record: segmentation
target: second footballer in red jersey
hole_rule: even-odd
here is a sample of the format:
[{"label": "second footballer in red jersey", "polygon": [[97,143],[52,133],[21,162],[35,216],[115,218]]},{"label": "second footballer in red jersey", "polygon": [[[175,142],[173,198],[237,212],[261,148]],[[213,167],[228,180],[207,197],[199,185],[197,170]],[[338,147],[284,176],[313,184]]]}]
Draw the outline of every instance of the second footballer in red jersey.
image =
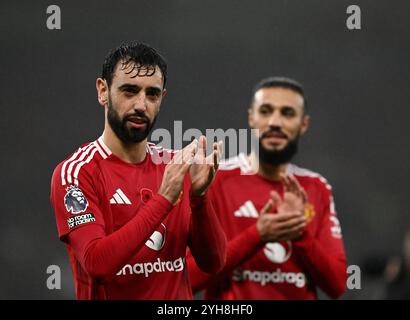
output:
[{"label": "second footballer in red jersey", "polygon": [[292,79],[282,78],[269,78],[263,80],[256,86],[249,112],[249,124],[251,128],[259,129],[259,156],[254,151],[249,155],[242,154],[223,163],[210,190],[215,209],[228,238],[227,262],[220,273],[212,277],[200,271],[192,259],[187,259],[194,291],[205,289],[205,299],[316,299],[318,287],[333,298],[337,298],[344,292],[346,284],[346,260],[339,221],[336,215],[331,186],[321,175],[290,163],[291,158],[296,154],[299,137],[308,129],[309,119],[306,110],[306,102],[302,86]]},{"label": "second footballer in red jersey", "polygon": [[215,273],[224,266],[226,238],[207,195],[207,190],[213,179],[218,166],[220,147],[217,143],[213,145],[213,152],[206,158],[206,138],[202,137],[178,152],[163,149],[147,142],[147,137],[153,126],[166,90],[166,63],[156,50],[142,43],[123,44],[108,54],[104,63],[102,77],[97,80],[98,101],[105,109],[105,127],[102,136],[95,141],[85,144],[58,165],[53,174],[51,186],[51,201],[55,210],[59,238],[66,243],[73,272],[77,299],[193,299],[185,260],[186,250],[188,246],[203,272]]}]

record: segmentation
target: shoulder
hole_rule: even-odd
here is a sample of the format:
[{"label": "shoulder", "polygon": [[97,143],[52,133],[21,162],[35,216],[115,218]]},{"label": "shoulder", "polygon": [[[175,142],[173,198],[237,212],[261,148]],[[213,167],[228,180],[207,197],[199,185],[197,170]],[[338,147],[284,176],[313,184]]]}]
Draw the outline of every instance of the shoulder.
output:
[{"label": "shoulder", "polygon": [[332,187],[326,178],[320,174],[311,170],[299,167],[291,163],[288,167],[288,172],[294,175],[300,182],[302,186],[311,188],[313,185],[313,191],[320,195],[321,199],[330,205],[330,212],[336,215],[336,212],[334,200]]},{"label": "shoulder", "polygon": [[221,180],[225,181],[232,178],[244,175],[252,174],[251,166],[250,165],[245,154],[242,153],[237,156],[231,158],[225,159],[220,161],[217,176],[217,180],[221,181]]},{"label": "shoulder", "polygon": [[111,153],[109,149],[97,139],[95,141],[84,144],[72,153],[65,159],[58,164],[55,169],[53,175],[53,184],[61,184],[62,186],[74,184],[79,185],[81,179],[88,179],[92,177],[100,161],[107,159]]},{"label": "shoulder", "polygon": [[287,173],[294,175],[301,183],[312,184],[316,185],[317,187],[322,189],[324,190],[331,191],[332,187],[326,178],[319,173],[316,172],[305,168],[300,167],[294,164],[289,164],[287,169]]}]

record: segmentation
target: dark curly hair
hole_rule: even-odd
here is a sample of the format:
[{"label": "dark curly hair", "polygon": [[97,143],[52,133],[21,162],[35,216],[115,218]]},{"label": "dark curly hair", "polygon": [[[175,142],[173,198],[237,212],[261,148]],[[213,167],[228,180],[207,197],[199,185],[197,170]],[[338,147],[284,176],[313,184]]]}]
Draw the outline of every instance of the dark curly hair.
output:
[{"label": "dark curly hair", "polygon": [[119,62],[122,64],[121,69],[127,69],[126,73],[132,73],[132,77],[141,76],[152,76],[155,72],[155,67],[158,66],[161,71],[163,78],[163,87],[165,88],[167,77],[167,64],[165,60],[158,51],[149,45],[141,42],[133,42],[129,43],[124,43],[110,51],[106,57],[102,69],[102,78],[106,80],[109,87],[111,86],[112,81],[116,66]]}]

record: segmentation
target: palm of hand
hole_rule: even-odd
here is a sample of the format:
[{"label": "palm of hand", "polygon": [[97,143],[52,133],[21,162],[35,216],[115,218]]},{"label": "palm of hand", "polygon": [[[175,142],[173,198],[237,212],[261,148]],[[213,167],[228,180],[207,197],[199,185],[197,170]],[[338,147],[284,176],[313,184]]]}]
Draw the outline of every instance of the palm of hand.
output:
[{"label": "palm of hand", "polygon": [[201,195],[205,192],[212,181],[214,177],[215,173],[214,165],[212,159],[213,161],[213,154],[212,154],[205,158],[202,153],[198,152],[190,169],[191,183],[191,190],[194,195]]},{"label": "palm of hand", "polygon": [[279,213],[284,212],[288,212],[292,211],[292,212],[296,211],[303,212],[305,203],[303,197],[297,195],[291,192],[286,192],[285,191],[283,200],[279,205],[277,209]]}]

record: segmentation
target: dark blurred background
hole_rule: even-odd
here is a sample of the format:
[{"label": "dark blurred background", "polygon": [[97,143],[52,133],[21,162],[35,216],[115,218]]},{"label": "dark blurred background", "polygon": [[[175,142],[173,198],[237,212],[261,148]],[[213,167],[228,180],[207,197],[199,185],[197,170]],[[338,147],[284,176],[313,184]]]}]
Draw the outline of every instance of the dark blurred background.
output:
[{"label": "dark blurred background", "polygon": [[[344,299],[380,299],[385,297],[383,274],[388,257],[400,256],[405,232],[410,229],[409,198],[409,151],[408,134],[410,89],[409,1],[279,0],[253,0],[93,1],[20,1],[2,0],[0,4],[0,43],[1,167],[0,299],[74,299],[73,281],[65,247],[58,240],[54,216],[49,200],[50,179],[54,167],[82,143],[96,139],[103,130],[103,109],[97,104],[95,82],[107,51],[124,41],[141,40],[151,44],[162,52],[169,64],[169,85],[156,128],[173,129],[173,120],[183,120],[183,129],[197,128],[204,132],[206,128],[247,128],[247,109],[252,86],[261,78],[271,75],[285,75],[300,80],[306,87],[312,119],[310,131],[302,140],[297,163],[324,175],[333,186],[337,209],[343,228],[349,265],[360,265],[362,272],[361,290],[348,290]],[[346,7],[351,4],[359,5],[362,13],[362,30],[349,31],[346,26]],[[62,30],[48,30],[46,26],[46,9],[51,4],[60,5],[62,17]],[[47,267],[54,263],[62,268],[62,290],[50,290],[46,288]]]}]

